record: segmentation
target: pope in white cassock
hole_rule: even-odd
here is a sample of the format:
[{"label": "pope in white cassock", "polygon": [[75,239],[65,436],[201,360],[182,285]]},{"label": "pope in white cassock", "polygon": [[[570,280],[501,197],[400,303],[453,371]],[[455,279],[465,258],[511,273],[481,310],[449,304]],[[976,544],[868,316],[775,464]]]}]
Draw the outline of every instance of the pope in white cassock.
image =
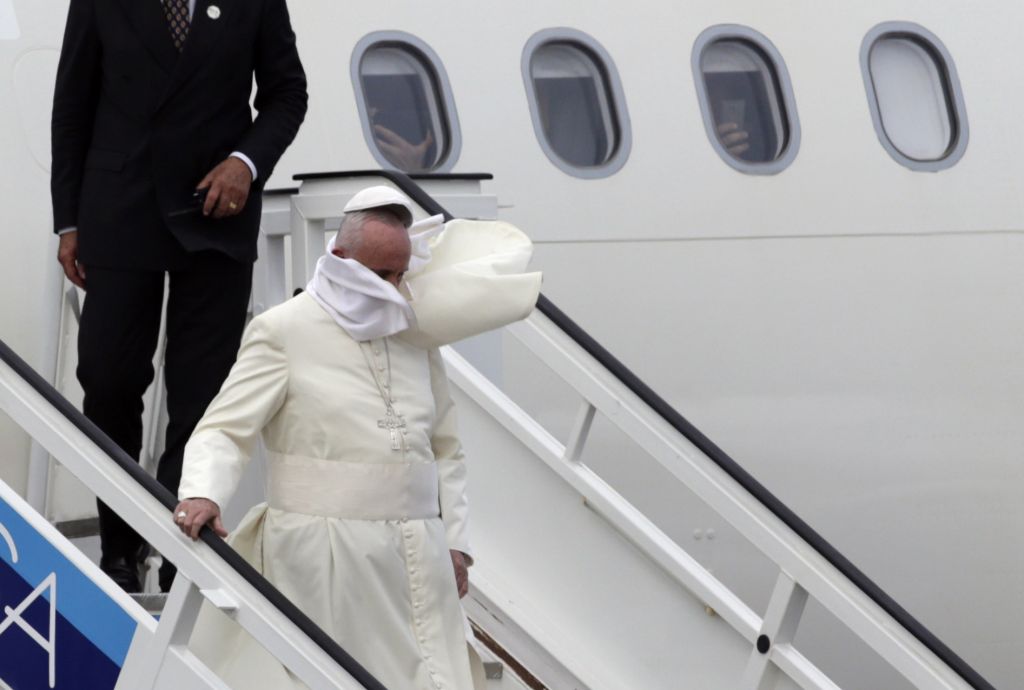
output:
[{"label": "pope in white cassock", "polygon": [[[438,216],[411,226],[412,206],[405,196],[389,187],[372,187],[357,194],[346,207],[343,223],[305,292],[255,318],[247,328],[234,368],[187,444],[175,522],[194,539],[206,523],[224,536],[220,516],[261,436],[267,453],[267,502],[252,508],[229,538],[231,545],[389,689],[473,689],[460,597],[468,590],[467,566],[473,562],[467,534],[466,471],[439,346],[525,317],[536,303],[541,275],[523,272],[531,252],[529,240],[511,225],[495,222],[453,221],[444,226]],[[234,687],[282,689],[303,686],[238,627],[206,611],[190,646]]]}]

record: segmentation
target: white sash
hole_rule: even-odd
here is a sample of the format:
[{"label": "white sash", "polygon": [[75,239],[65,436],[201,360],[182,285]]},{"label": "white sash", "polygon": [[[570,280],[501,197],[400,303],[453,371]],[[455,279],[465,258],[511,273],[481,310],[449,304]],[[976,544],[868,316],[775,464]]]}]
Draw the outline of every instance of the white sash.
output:
[{"label": "white sash", "polygon": [[267,502],[269,507],[291,512],[344,519],[373,520],[426,519],[439,516],[439,496],[437,467],[435,462],[368,463],[320,459],[294,455],[286,455],[268,451]]}]

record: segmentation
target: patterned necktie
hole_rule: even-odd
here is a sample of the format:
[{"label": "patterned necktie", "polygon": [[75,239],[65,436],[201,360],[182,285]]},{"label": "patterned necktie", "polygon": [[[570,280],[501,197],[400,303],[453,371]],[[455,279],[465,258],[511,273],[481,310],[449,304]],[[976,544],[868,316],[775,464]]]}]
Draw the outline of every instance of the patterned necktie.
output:
[{"label": "patterned necktie", "polygon": [[164,6],[166,18],[167,19],[172,40],[176,49],[181,52],[189,31],[190,26],[189,7],[189,0],[164,0]]}]

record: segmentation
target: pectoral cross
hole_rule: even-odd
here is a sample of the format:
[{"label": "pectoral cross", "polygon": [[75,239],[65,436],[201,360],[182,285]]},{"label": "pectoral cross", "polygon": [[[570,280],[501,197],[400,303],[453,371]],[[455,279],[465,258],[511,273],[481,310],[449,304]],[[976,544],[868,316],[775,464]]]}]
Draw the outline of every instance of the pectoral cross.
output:
[{"label": "pectoral cross", "polygon": [[401,450],[402,446],[399,433],[405,434],[406,424],[403,416],[394,412],[393,410],[389,409],[384,419],[378,421],[378,427],[389,431],[392,451],[397,451]]}]

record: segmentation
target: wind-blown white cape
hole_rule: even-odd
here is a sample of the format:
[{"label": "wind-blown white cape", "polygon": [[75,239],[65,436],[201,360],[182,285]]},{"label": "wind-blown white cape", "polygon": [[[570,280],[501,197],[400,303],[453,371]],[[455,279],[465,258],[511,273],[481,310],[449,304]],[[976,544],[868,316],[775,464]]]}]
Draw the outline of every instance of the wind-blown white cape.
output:
[{"label": "wind-blown white cape", "polygon": [[[255,318],[246,331],[236,364],[187,445],[179,497],[208,497],[222,506],[228,502],[261,434],[268,457],[267,502],[253,508],[230,537],[230,544],[388,688],[471,690],[473,686],[449,548],[471,555],[467,532],[466,472],[439,346],[526,317],[537,299],[541,275],[522,273],[531,253],[528,239],[509,224],[454,221],[433,241],[431,261],[407,282],[417,326],[394,336],[361,343],[353,339],[312,296],[303,294]],[[206,611],[189,646],[236,688],[280,688],[303,687],[257,644],[215,612]],[[400,451],[392,449],[389,430],[380,426],[386,411],[376,380],[385,382],[389,359],[394,406],[405,422]]]}]

